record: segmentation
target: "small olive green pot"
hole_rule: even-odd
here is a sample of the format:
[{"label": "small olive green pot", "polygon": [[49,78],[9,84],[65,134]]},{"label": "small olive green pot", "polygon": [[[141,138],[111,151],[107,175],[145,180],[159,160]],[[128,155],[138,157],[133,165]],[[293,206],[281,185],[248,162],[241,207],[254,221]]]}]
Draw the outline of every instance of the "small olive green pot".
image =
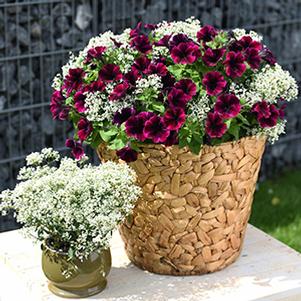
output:
[{"label": "small olive green pot", "polygon": [[50,248],[45,242],[42,247],[42,268],[45,275],[49,281],[49,290],[56,295],[67,298],[82,298],[94,295],[105,289],[107,283],[106,276],[108,275],[111,268],[111,256],[110,249],[102,250],[100,253],[96,252],[92,253],[88,258],[82,261],[76,258],[68,261],[68,255],[65,253],[56,251]]}]

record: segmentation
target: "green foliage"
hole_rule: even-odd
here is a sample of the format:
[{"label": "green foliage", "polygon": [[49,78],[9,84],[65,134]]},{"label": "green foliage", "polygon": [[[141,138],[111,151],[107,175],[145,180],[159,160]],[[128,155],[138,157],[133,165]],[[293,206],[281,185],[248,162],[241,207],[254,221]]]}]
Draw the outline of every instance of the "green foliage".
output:
[{"label": "green foliage", "polygon": [[204,130],[202,126],[197,120],[190,118],[188,118],[182,128],[180,129],[179,134],[179,147],[181,148],[187,146],[188,146],[191,151],[196,154],[199,154],[201,148],[203,143],[203,140]]},{"label": "green foliage", "polygon": [[122,148],[127,145],[128,139],[128,138],[125,132],[125,130],[124,126],[119,127],[117,126],[110,126],[112,127],[108,130],[99,130],[99,133],[102,140],[107,143],[108,148],[110,149],[117,150]]},{"label": "green foliage", "polygon": [[164,103],[157,101],[158,95],[158,91],[151,87],[148,88],[144,89],[143,93],[139,94],[137,98],[140,102],[140,107],[141,105],[142,110],[145,110],[161,114],[165,111]]},{"label": "green foliage", "polygon": [[227,32],[222,31],[217,35],[216,35],[214,39],[210,42],[207,43],[207,46],[211,47],[212,49],[216,49],[221,48],[227,45],[228,41],[228,36]]}]

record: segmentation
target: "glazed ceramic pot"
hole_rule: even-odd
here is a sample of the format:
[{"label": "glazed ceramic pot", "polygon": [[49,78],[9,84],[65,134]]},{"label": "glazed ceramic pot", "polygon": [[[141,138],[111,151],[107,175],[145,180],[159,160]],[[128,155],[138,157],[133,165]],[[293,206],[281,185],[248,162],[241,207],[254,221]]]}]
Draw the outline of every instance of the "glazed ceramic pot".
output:
[{"label": "glazed ceramic pot", "polygon": [[42,268],[45,275],[49,281],[49,290],[56,295],[67,298],[81,298],[94,295],[105,289],[107,282],[106,278],[111,268],[111,256],[110,249],[103,250],[100,252],[93,252],[87,259],[81,260],[75,258],[71,260],[68,260],[68,254],[51,249],[45,241],[42,247]]}]

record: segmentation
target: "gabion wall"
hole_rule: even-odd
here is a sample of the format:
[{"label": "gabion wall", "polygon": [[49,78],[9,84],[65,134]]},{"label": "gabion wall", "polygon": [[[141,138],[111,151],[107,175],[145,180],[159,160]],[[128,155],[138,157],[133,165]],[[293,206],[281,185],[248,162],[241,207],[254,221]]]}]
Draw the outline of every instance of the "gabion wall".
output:
[{"label": "gabion wall", "polygon": [[[45,146],[51,146],[64,151],[64,141],[71,129],[67,123],[53,122],[49,112],[50,85],[52,77],[58,72],[60,67],[67,59],[69,51],[77,51],[83,47],[91,36],[108,29],[118,32],[127,27],[134,27],[140,19],[146,22],[158,22],[162,20],[181,20],[193,15],[200,19],[202,23],[208,23],[220,28],[229,28],[242,27],[256,30],[264,36],[264,41],[273,51],[282,65],[293,73],[300,82],[301,68],[300,50],[301,46],[301,1],[297,0],[159,0],[94,0],[86,1],[64,0],[38,0],[10,1],[0,0],[0,190],[14,186],[17,170],[23,164],[24,156],[32,151],[36,151]],[[288,108],[288,117],[287,136],[282,138],[278,143],[268,148],[265,155],[262,173],[262,177],[270,176],[283,169],[300,164],[301,160],[301,105],[291,103]],[[0,232],[8,227],[10,219],[0,219]]]}]

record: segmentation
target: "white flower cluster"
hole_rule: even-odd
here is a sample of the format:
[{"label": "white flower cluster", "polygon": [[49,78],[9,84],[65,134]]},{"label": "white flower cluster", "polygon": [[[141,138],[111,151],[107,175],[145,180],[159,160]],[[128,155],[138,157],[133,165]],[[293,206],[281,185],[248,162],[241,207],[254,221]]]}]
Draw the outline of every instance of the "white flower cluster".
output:
[{"label": "white flower cluster", "polygon": [[263,128],[259,127],[251,129],[249,133],[247,134],[251,135],[262,136],[262,135],[267,137],[269,142],[272,144],[273,144],[279,139],[280,135],[285,133],[286,120],[282,120],[278,122],[276,126],[269,128]]},{"label": "white flower cluster", "polygon": [[235,38],[239,40],[241,38],[244,36],[249,36],[254,40],[260,42],[262,41],[263,37],[256,32],[251,30],[252,31],[247,32],[245,29],[235,28],[237,29],[233,29],[233,31]]},{"label": "white flower cluster", "polygon": [[288,71],[282,69],[282,68],[278,63],[274,66],[266,65],[260,72],[256,74],[254,79],[250,85],[250,90],[255,91],[261,95],[263,99],[271,103],[276,102],[278,98],[282,98],[287,101],[296,100],[298,93],[298,87],[296,81],[290,74]]},{"label": "white flower cluster", "polygon": [[156,74],[151,74],[145,78],[141,78],[137,80],[136,84],[136,88],[135,93],[138,94],[143,93],[144,90],[148,88],[152,88],[156,91],[159,91],[163,86],[162,81],[160,76]]},{"label": "white flower cluster", "polygon": [[97,91],[93,92],[86,93],[85,105],[86,111],[86,116],[88,121],[95,122],[101,122],[107,120],[111,122],[115,113],[120,111],[124,108],[131,106],[134,100],[134,99],[127,95],[123,99],[116,101],[108,101],[108,94]]},{"label": "white flower cluster", "polygon": [[116,227],[131,211],[137,198],[141,194],[141,189],[135,185],[136,176],[133,170],[125,164],[118,164],[110,162],[95,167],[89,164],[81,166],[74,160],[67,158],[63,158],[59,167],[50,169],[44,166],[45,172],[43,176],[33,177],[18,184],[14,190],[3,191],[0,195],[0,212],[6,214],[11,208],[16,211],[18,221],[23,224],[26,231],[31,235],[42,241],[48,238],[57,239],[59,244],[67,243],[71,251],[79,258],[84,258],[92,252],[108,247],[112,232]]},{"label": "white flower cluster", "polygon": [[201,122],[202,122],[207,118],[208,112],[212,109],[212,105],[210,105],[210,100],[206,93],[205,94],[198,96],[200,97],[195,98],[188,103],[188,115],[196,119]]},{"label": "white flower cluster", "polygon": [[164,35],[168,35],[181,33],[185,34],[190,38],[196,41],[197,41],[197,33],[200,29],[201,28],[200,21],[192,17],[190,18],[189,18],[184,21],[176,21],[170,22],[164,21],[158,24],[157,28],[154,31],[154,35],[156,39],[161,39]]}]

